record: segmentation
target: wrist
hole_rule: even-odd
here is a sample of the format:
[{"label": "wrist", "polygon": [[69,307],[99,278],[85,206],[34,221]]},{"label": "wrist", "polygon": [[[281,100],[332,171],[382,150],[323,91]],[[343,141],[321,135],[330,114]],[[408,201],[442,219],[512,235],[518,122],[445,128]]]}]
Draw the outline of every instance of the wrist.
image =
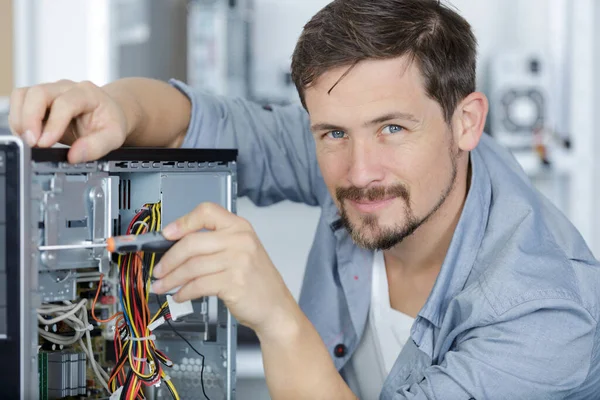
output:
[{"label": "wrist", "polygon": [[269,314],[269,318],[259,327],[255,331],[261,345],[269,344],[278,345],[286,345],[292,343],[300,336],[306,324],[306,317],[294,300],[293,304],[289,304],[287,307],[283,306],[279,307]]}]

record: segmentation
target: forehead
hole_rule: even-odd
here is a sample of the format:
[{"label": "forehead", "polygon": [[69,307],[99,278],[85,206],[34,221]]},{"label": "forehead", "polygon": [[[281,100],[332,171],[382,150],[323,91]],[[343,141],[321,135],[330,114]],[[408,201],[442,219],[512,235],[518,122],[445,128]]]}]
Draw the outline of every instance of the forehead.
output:
[{"label": "forehead", "polygon": [[355,113],[368,109],[394,105],[399,111],[416,113],[419,108],[424,107],[430,99],[426,95],[421,75],[415,62],[410,62],[407,56],[384,60],[366,60],[359,63],[349,70],[350,66],[338,67],[327,71],[305,90],[305,100],[311,119],[330,114],[335,111]]}]

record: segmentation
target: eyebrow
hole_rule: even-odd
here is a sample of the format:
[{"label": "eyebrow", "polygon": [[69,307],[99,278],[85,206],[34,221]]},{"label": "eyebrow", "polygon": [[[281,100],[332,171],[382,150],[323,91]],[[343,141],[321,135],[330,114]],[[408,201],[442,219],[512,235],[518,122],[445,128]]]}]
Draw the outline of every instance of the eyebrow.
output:
[{"label": "eyebrow", "polygon": [[[398,119],[401,120],[407,120],[413,122],[418,123],[419,121],[415,116],[409,113],[399,112],[391,112],[378,117],[370,121],[365,122],[363,126],[367,127],[380,124],[389,121]],[[317,123],[311,126],[311,130],[314,132],[318,131],[331,130],[346,130],[342,127],[334,124],[328,123]]]}]

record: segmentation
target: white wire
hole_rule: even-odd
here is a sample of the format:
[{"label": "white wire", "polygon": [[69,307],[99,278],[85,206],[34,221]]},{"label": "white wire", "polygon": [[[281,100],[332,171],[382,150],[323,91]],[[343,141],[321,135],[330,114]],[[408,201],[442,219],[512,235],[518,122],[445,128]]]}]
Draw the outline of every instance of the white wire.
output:
[{"label": "white wire", "polygon": [[[90,331],[88,329],[85,334],[87,341],[88,348],[89,354],[88,358],[92,364],[92,368],[94,371],[100,382],[107,392],[110,393],[107,382],[108,382],[109,378],[108,374],[101,368],[100,368],[94,357],[93,352],[91,341]],[[88,318],[87,311],[82,315],[83,319],[83,324],[86,325],[89,323]],[[84,346],[81,347],[84,348]]]},{"label": "white wire", "polygon": [[66,346],[71,345],[77,342],[83,335],[83,333],[77,333],[73,336],[67,336],[55,334],[56,333],[47,332],[40,328],[37,329],[40,335],[49,341],[61,345]]},{"label": "white wire", "polygon": [[[60,312],[65,311],[66,306],[58,306],[50,308],[42,308],[38,309],[38,320],[42,323],[46,325],[51,325],[64,320],[73,315],[80,309],[87,304],[87,299],[83,299],[74,307],[70,307],[69,311],[63,314]],[[49,314],[52,313],[59,313],[59,316],[48,320],[42,317],[40,314]]]},{"label": "white wire", "polygon": [[38,331],[41,336],[54,343],[66,346],[76,343],[83,335],[83,331],[86,327],[81,319],[74,315],[75,313],[80,310],[87,315],[87,310],[81,307],[86,304],[87,300],[86,298],[76,305],[56,306],[50,307],[44,306],[38,311],[46,315],[51,314],[58,314],[58,316],[50,320],[46,320],[42,316],[38,314],[38,319],[42,324],[49,325],[62,321],[64,322],[75,330],[75,334],[71,336],[64,335],[46,331],[43,329],[38,327]]}]

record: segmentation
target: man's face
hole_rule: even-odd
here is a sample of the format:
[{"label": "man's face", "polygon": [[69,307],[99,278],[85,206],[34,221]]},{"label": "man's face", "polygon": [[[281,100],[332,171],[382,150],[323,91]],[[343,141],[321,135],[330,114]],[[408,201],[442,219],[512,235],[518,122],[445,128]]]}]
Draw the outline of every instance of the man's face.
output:
[{"label": "man's face", "polygon": [[318,161],[326,184],[339,209],[343,222],[357,244],[368,249],[389,249],[411,234],[440,208],[453,188],[457,173],[458,150],[451,130],[444,119],[440,105],[426,95],[421,75],[415,63],[409,63],[403,57],[389,60],[370,60],[359,63],[327,94],[349,67],[337,68],[328,71],[306,90],[305,98],[316,143]]}]

